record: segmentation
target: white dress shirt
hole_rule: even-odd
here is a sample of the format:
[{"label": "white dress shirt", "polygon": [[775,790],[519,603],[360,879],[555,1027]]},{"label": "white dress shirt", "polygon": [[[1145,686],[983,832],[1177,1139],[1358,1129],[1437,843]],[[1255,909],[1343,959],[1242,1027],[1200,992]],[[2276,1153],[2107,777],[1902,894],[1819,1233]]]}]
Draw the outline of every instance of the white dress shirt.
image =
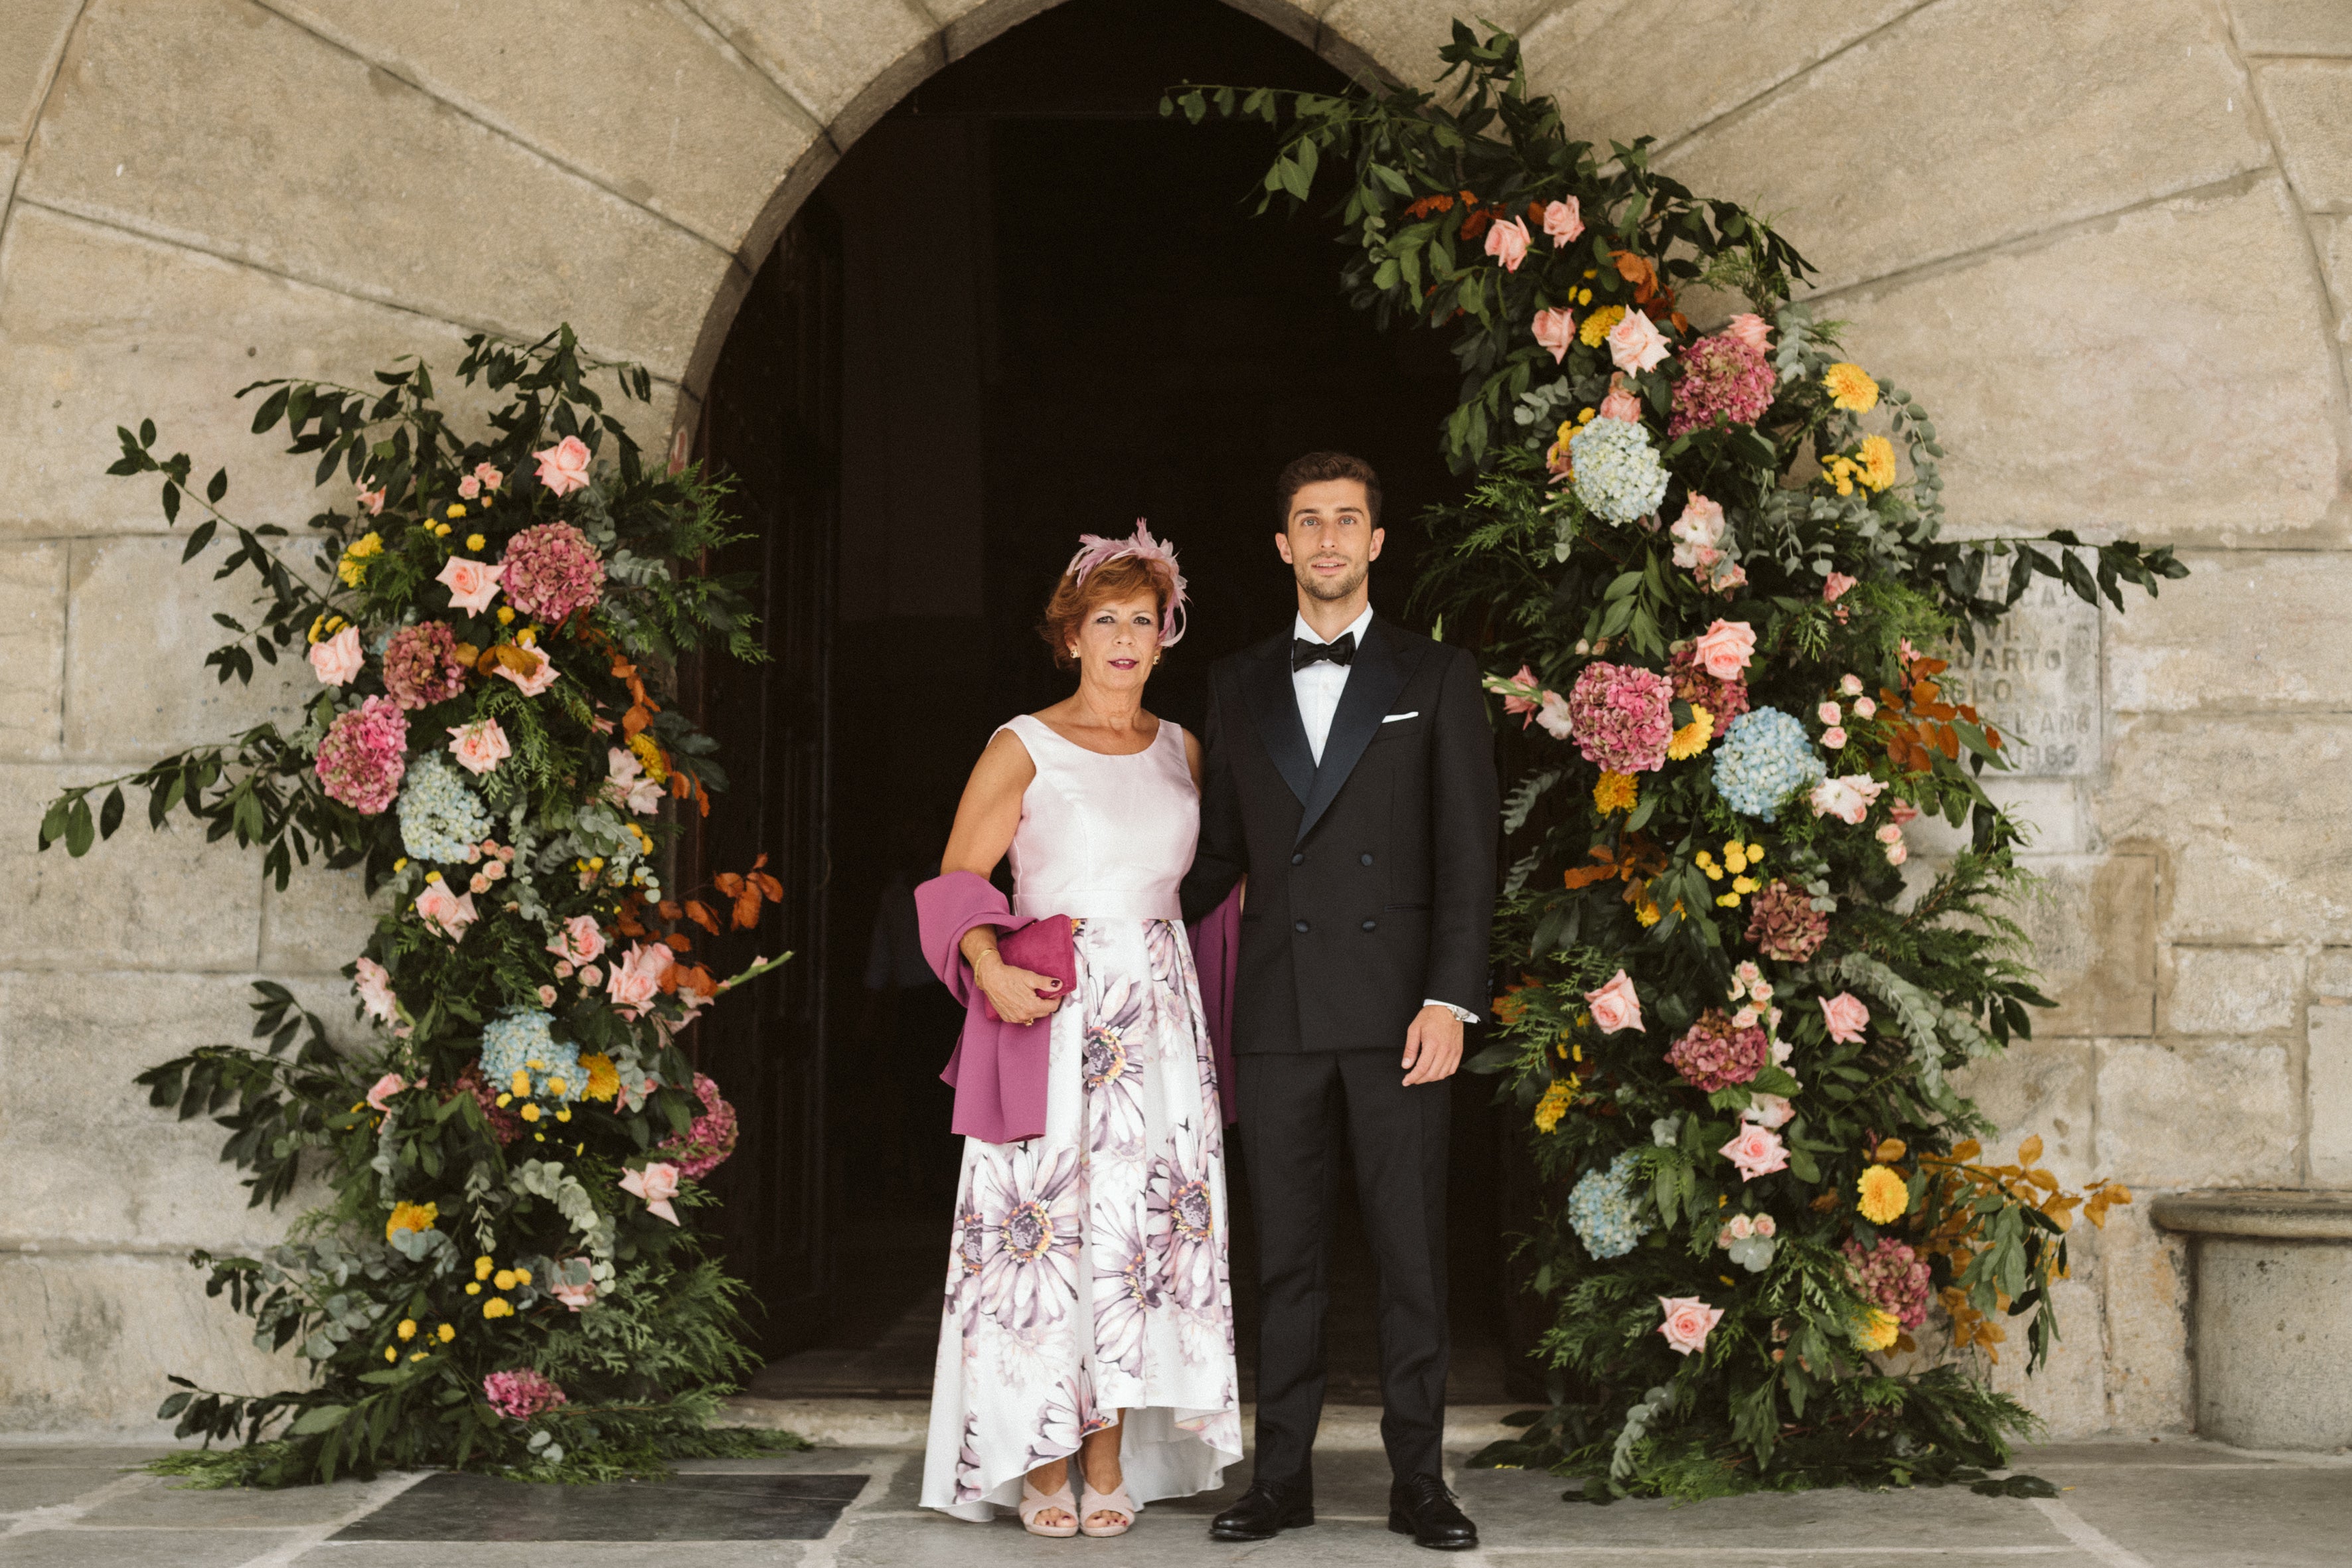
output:
[{"label": "white dress shirt", "polygon": [[[1352,668],[1319,660],[1291,672],[1295,696],[1314,763],[1319,768],[1329,731]],[[1360,654],[1374,612],[1368,606],[1340,635],[1352,634]],[[1331,643],[1339,639],[1320,637],[1300,614],[1294,618],[1294,637],[1308,641]],[[1465,1026],[1478,1022],[1478,1015],[1453,1004],[1425,998],[1424,1006],[1444,1006]]]}]

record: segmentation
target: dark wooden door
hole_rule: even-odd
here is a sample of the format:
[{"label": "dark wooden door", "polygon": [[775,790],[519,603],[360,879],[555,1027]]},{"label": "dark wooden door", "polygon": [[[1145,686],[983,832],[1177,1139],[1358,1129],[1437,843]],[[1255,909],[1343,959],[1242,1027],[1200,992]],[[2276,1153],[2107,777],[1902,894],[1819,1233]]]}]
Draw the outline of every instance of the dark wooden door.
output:
[{"label": "dark wooden door", "polygon": [[712,380],[703,426],[703,459],[734,484],[731,509],[750,537],[709,562],[709,571],[750,575],[768,662],[748,666],[714,658],[688,672],[688,693],[706,728],[722,739],[730,786],[694,836],[695,882],[745,867],[761,851],[786,890],[782,909],[755,933],[716,940],[724,975],[756,953],[790,948],[793,961],[717,1008],[698,1026],[698,1059],[740,1109],[739,1152],[711,1177],[724,1205],[716,1223],[730,1268],[752,1287],[751,1326],[758,1349],[771,1360],[823,1340],[833,1274],[825,1141],[828,760],[833,722],[830,672],[839,498],[841,250],[839,224],[814,200],[793,222],[754,281]]}]

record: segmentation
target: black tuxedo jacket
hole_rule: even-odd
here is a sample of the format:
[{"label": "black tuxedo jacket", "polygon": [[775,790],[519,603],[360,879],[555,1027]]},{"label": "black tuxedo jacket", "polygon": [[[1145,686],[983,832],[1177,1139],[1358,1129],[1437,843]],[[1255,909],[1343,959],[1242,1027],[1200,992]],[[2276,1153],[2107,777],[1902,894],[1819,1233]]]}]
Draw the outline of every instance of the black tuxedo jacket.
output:
[{"label": "black tuxedo jacket", "polygon": [[1487,1008],[1488,948],[1496,890],[1499,801],[1493,750],[1475,663],[1468,654],[1374,617],[1357,653],[1318,767],[1312,756],[1292,685],[1288,632],[1220,661],[1212,670],[1199,851],[1183,886],[1184,912],[1192,919],[1213,909],[1245,871],[1251,877],[1243,920],[1234,1010],[1234,1050],[1252,1053],[1402,1047],[1410,1020],[1428,998],[1482,1013]]}]

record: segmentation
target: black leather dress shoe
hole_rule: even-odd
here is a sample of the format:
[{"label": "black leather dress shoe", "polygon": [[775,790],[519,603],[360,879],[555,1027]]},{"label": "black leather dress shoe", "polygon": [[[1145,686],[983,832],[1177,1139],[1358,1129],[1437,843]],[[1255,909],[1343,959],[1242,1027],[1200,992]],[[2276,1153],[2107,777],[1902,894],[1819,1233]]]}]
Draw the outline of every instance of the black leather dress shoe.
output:
[{"label": "black leather dress shoe", "polygon": [[1397,1480],[1391,1489],[1389,1530],[1412,1535],[1419,1546],[1441,1551],[1472,1550],[1479,1544],[1476,1528],[1456,1504],[1453,1493],[1436,1475],[1421,1475]]},{"label": "black leather dress shoe", "polygon": [[1209,1531],[1213,1541],[1241,1542],[1269,1540],[1286,1530],[1307,1528],[1315,1522],[1311,1490],[1307,1486],[1258,1479],[1230,1507],[1215,1517]]}]

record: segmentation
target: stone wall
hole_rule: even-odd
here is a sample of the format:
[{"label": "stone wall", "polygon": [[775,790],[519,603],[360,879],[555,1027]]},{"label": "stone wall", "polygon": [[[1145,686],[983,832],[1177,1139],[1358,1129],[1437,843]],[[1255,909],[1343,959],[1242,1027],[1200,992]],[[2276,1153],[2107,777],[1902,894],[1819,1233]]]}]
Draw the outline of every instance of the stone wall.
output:
[{"label": "stone wall", "polygon": [[[620,0],[488,7],[445,0],[4,0],[0,63],[0,858],[16,896],[0,912],[0,1150],[23,1178],[0,1236],[0,1430],[141,1429],[167,1369],[232,1385],[266,1376],[180,1255],[267,1239],[199,1124],[173,1126],[126,1089],[138,1068],[187,1045],[242,1036],[246,981],[278,974],[329,1010],[367,916],[348,882],[315,876],[277,894],[251,861],[183,833],[130,835],[81,863],[30,851],[39,804],[55,789],[219,733],[285,700],[278,685],[220,689],[198,668],[219,590],[177,562],[149,489],[103,478],[119,420],[152,414],[169,445],[230,466],[242,516],[305,515],[305,489],[226,395],[258,374],[353,379],[398,353],[450,363],[464,332],[575,322],[593,352],[645,362],[659,380],[659,420],[688,425],[740,292],[783,221],[848,143],[923,76],[1035,12],[1045,0]],[[2336,0],[1507,0],[1469,9],[1525,34],[1532,73],[1595,139],[1654,134],[1673,174],[1769,213],[1822,267],[1821,293],[1858,353],[1929,400],[1946,440],[1954,513],[1971,531],[2063,527],[2181,543],[2196,574],[2120,618],[2041,597],[1969,678],[2030,748],[2010,792],[2039,824],[2046,893],[2027,913],[2063,1005],[2037,1039],[1973,1083],[2005,1126],[2043,1132],[2063,1175],[2116,1174],[2144,1192],[2197,1184],[2352,1184],[2351,658],[2331,595],[2347,590],[2345,325],[2352,300],[2352,14]],[[2059,1360],[2026,1394],[2063,1432],[2180,1427],[2191,1417],[2182,1253],[2134,1207],[2084,1251]],[[1451,7],[1433,0],[1236,0],[1345,68],[1427,77]]]}]

